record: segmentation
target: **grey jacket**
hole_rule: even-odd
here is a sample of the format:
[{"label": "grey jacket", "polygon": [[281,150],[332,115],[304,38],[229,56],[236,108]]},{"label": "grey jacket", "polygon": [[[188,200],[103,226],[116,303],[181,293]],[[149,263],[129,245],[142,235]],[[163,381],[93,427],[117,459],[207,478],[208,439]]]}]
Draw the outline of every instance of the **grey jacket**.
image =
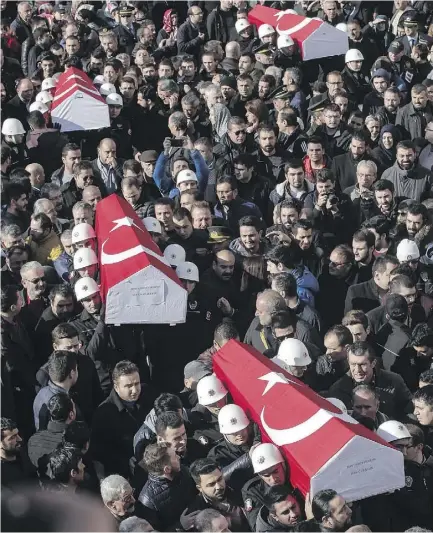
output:
[{"label": "grey jacket", "polygon": [[383,172],[382,179],[386,179],[392,182],[395,188],[395,196],[399,196],[412,199],[418,202],[422,202],[425,199],[433,197],[433,175],[427,170],[417,164],[412,170],[402,170],[396,161],[393,166]]}]

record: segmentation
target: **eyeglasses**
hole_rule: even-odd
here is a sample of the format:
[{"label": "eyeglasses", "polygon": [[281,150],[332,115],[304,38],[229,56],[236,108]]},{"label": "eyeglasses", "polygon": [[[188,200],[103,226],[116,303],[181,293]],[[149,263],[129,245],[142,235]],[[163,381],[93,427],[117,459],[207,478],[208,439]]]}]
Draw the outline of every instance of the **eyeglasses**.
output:
[{"label": "eyeglasses", "polygon": [[295,337],[294,336],[294,332],[281,336],[276,336],[274,333],[274,337],[278,342],[282,342],[287,339]]},{"label": "eyeglasses", "polygon": [[44,276],[39,278],[36,278],[32,280],[27,279],[23,278],[23,280],[27,281],[35,285],[39,283],[40,282],[44,282],[45,280]]},{"label": "eyeglasses", "polygon": [[331,261],[329,261],[329,265],[331,266],[338,267],[342,267],[348,264],[350,264],[350,262],[338,263]]},{"label": "eyeglasses", "polygon": [[238,136],[242,134],[246,134],[246,130],[236,130],[238,131],[234,131],[233,134],[236,136]]}]

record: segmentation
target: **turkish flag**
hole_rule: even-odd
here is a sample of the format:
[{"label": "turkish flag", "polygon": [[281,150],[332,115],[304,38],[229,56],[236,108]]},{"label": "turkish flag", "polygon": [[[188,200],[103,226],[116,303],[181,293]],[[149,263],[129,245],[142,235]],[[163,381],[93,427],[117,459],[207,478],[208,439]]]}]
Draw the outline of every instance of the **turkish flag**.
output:
[{"label": "turkish flag", "polygon": [[217,352],[213,359],[214,371],[230,392],[235,403],[241,406],[252,420],[259,425],[264,441],[269,441],[279,446],[289,465],[291,484],[305,494],[310,491],[312,495],[325,488],[332,488],[348,500],[352,501],[395,490],[404,486],[404,470],[402,454],[359,423],[251,347],[236,341],[232,340]]}]

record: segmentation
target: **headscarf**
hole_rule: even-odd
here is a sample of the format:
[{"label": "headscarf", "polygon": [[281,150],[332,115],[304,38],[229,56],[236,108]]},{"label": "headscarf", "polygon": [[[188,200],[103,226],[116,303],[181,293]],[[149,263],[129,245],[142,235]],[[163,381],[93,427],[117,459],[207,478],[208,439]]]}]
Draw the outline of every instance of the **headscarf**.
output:
[{"label": "headscarf", "polygon": [[219,143],[219,141],[226,132],[227,134],[228,126],[228,122],[231,117],[230,111],[228,109],[223,103],[217,103],[213,106],[214,118],[215,123],[213,129],[215,138]]},{"label": "headscarf", "polygon": [[173,30],[171,16],[174,13],[178,13],[173,9],[169,9],[164,12],[163,19],[163,28],[166,33],[170,35]]},{"label": "headscarf", "polygon": [[[397,127],[391,124],[386,124],[388,125],[383,126],[380,132],[379,140],[378,144],[381,150],[385,157],[390,163],[392,165],[396,158],[396,144],[400,141],[401,137],[400,133]],[[393,145],[390,149],[386,149],[383,144],[383,133],[391,133],[393,140]]]}]

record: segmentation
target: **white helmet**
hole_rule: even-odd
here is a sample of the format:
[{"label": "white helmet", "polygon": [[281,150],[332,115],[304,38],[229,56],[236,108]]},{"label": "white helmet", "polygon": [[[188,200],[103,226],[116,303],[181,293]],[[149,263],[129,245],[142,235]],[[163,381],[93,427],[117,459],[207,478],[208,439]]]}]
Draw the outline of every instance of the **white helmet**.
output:
[{"label": "white helmet", "polygon": [[37,102],[41,102],[45,104],[46,104],[53,101],[53,97],[51,93],[48,91],[42,91],[36,95],[35,101]]},{"label": "white helmet", "polygon": [[182,183],[188,181],[193,181],[197,182],[198,180],[196,175],[195,172],[189,169],[184,169],[179,172],[176,178],[176,185],[178,186]]},{"label": "white helmet", "polygon": [[84,241],[90,239],[95,239],[96,237],[95,231],[91,225],[83,222],[78,224],[73,227],[72,234],[72,244],[76,244]]},{"label": "white helmet", "polygon": [[93,265],[98,264],[98,259],[96,254],[93,249],[89,248],[80,248],[74,253],[73,260],[73,266],[74,270],[78,270]]},{"label": "white helmet", "polygon": [[110,83],[102,83],[102,84],[99,89],[100,94],[103,96],[108,96],[109,94],[116,93],[116,89],[114,85]]},{"label": "white helmet", "polygon": [[89,277],[81,277],[76,283],[74,289],[77,301],[80,301],[93,295],[100,291],[99,287],[95,280]]},{"label": "white helmet", "polygon": [[284,35],[279,35],[278,39],[277,40],[277,48],[280,49],[287,47],[293,46],[295,44],[293,40],[290,36]]},{"label": "white helmet", "polygon": [[364,57],[363,55],[359,50],[355,49],[350,49],[346,52],[345,57],[345,63],[348,63],[354,61],[364,61]]},{"label": "white helmet", "polygon": [[347,33],[348,31],[348,27],[346,23],[340,23],[336,25],[335,28],[343,32]]},{"label": "white helmet", "polygon": [[163,254],[165,258],[172,267],[176,267],[180,264],[184,262],[186,258],[186,254],[185,249],[181,246],[177,244],[169,244],[165,249]]},{"label": "white helmet", "polygon": [[307,349],[303,343],[297,339],[285,339],[281,344],[278,350],[276,358],[283,363],[282,367],[285,368],[285,366],[307,366],[312,362]]},{"label": "white helmet", "polygon": [[382,439],[389,443],[400,439],[411,438],[411,435],[405,425],[398,421],[394,420],[388,420],[379,426],[376,432]]},{"label": "white helmet", "polygon": [[196,390],[199,404],[205,406],[211,405],[219,401],[225,397],[228,393],[227,389],[224,386],[220,380],[215,374],[211,374],[202,378],[198,381]]},{"label": "white helmet", "polygon": [[24,128],[22,124],[18,119],[13,118],[9,118],[4,121],[1,132],[4,135],[12,136],[17,135],[21,135],[26,133]]},{"label": "white helmet", "polygon": [[51,78],[47,78],[42,81],[41,88],[42,91],[47,91],[56,87],[58,82],[53,78],[49,77]]},{"label": "white helmet", "polygon": [[38,111],[42,113],[43,114],[47,113],[49,110],[48,106],[44,103],[40,101],[34,101],[29,107],[29,112]]},{"label": "white helmet", "polygon": [[235,433],[249,427],[250,421],[241,407],[235,404],[228,404],[221,408],[220,412],[218,414],[218,421],[220,432],[225,435]]},{"label": "white helmet", "polygon": [[397,258],[400,263],[418,259],[420,258],[420,254],[418,246],[415,242],[408,239],[403,239],[398,245],[396,254]]},{"label": "white helmet", "polygon": [[260,473],[280,463],[284,463],[284,459],[282,455],[277,446],[271,443],[262,443],[257,446],[252,453],[251,458],[252,463],[255,475],[256,474]]},{"label": "white helmet", "polygon": [[261,39],[266,36],[271,35],[275,33],[275,30],[271,25],[267,24],[262,24],[258,29],[258,35],[260,39]]},{"label": "white helmet", "polygon": [[104,79],[103,75],[96,75],[93,81],[94,85],[97,85],[102,86],[104,83]]},{"label": "white helmet", "polygon": [[161,234],[162,232],[161,224],[160,223],[156,218],[152,217],[144,217],[146,218],[142,219],[143,223],[148,232],[154,233]]},{"label": "white helmet", "polygon": [[327,402],[328,401],[343,412],[343,413],[347,414],[347,408],[343,401],[339,399],[334,397],[326,398]]},{"label": "white helmet", "polygon": [[188,281],[199,282],[199,272],[198,268],[193,262],[186,261],[179,264],[176,269],[176,273],[179,278]]},{"label": "white helmet", "polygon": [[251,24],[248,20],[248,19],[243,18],[236,21],[235,26],[237,33],[239,34],[247,28],[251,26]]},{"label": "white helmet", "polygon": [[117,93],[114,92],[109,94],[106,97],[106,104],[108,105],[123,106],[123,99],[121,95]]}]

